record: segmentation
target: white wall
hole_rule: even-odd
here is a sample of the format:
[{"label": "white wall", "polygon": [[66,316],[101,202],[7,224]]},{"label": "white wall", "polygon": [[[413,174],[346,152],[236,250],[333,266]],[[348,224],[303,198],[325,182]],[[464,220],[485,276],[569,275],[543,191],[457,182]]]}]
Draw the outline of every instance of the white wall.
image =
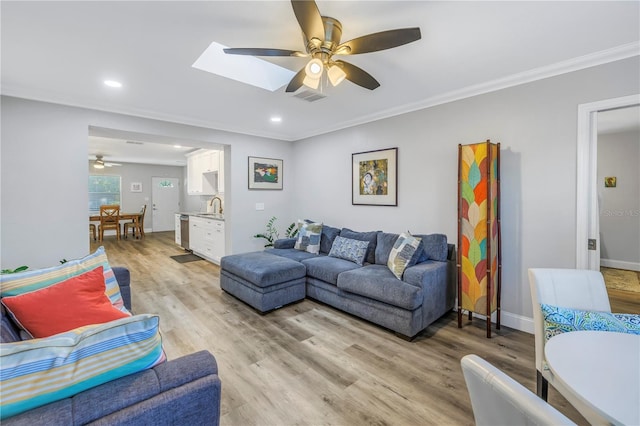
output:
[{"label": "white wall", "polygon": [[[100,175],[121,176],[121,199],[120,204],[122,212],[135,212],[140,210],[143,205],[147,205],[144,224],[145,231],[153,229],[152,198],[152,178],[157,177],[176,178],[183,182],[183,172],[184,166],[169,166],[127,163],[118,163],[122,166],[106,167],[103,169],[96,169],[93,167],[94,161],[89,161],[88,175]],[[130,187],[132,182],[137,182],[142,183],[142,192],[131,192]]]},{"label": "white wall", "polygon": [[[576,173],[577,109],[579,104],[639,93],[639,62],[637,58],[588,69],[455,102],[347,129],[297,142],[293,150],[298,160],[294,172],[303,184],[295,188],[294,203],[297,216],[322,221],[333,226],[344,226],[363,231],[378,229],[393,232],[408,230],[415,233],[446,233],[450,242],[457,244],[457,145],[480,142],[487,139],[501,143],[502,239],[502,320],[505,325],[532,330],[532,310],[527,274],[529,267],[575,267]],[[399,207],[351,206],[351,153],[398,146]]]},{"label": "white wall", "polygon": [[[602,265],[629,269],[640,270],[640,166],[640,133],[636,131],[605,134],[598,136],[598,167],[597,180],[600,221],[601,261]],[[605,188],[604,183],[604,176],[614,176],[618,179],[616,187]]]},{"label": "white wall", "polygon": [[[35,267],[55,264],[63,257],[67,259],[87,254],[89,244],[86,231],[87,133],[88,125],[190,139],[226,145],[226,197],[227,239],[234,253],[260,249],[263,244],[250,236],[262,230],[269,217],[276,215],[282,229],[295,218],[313,218],[334,226],[346,226],[358,230],[410,231],[416,233],[443,232],[455,244],[457,237],[457,145],[489,140],[502,143],[502,250],[503,278],[502,309],[504,325],[531,331],[532,308],[526,272],[528,267],[575,267],[576,170],[577,108],[579,104],[640,93],[639,57],[620,61],[407,114],[300,141],[289,143],[115,114],[2,97],[1,256],[2,268],[26,264]],[[351,153],[399,146],[399,207],[351,206]],[[247,191],[247,159],[248,155],[284,159],[284,191]],[[45,208],[58,204],[63,206],[43,216]],[[255,211],[255,203],[265,203],[265,211]]]},{"label": "white wall", "polygon": [[[286,180],[287,165],[292,163],[292,143],[110,113],[2,96],[1,101],[1,151],[0,260],[2,268],[14,268],[24,264],[34,268],[56,265],[61,258],[72,259],[89,254],[88,221],[87,211],[88,201],[88,142],[89,126],[199,141],[205,148],[207,144],[226,145],[226,203],[225,208],[227,244],[230,253],[262,249],[262,244],[253,235],[264,230],[264,223],[273,215],[280,217],[288,216],[290,185],[281,191],[249,191],[247,177],[247,156],[266,156],[284,159]],[[255,211],[255,202],[265,202],[265,211]]]}]

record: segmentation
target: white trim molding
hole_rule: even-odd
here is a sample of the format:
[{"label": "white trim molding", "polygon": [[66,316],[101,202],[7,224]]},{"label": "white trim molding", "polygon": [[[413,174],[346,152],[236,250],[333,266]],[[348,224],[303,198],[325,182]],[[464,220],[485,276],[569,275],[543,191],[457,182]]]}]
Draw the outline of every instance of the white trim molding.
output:
[{"label": "white trim molding", "polygon": [[[630,106],[640,105],[640,94],[627,96],[578,105],[577,152],[576,209],[576,268],[598,270],[600,262],[597,193],[596,179],[597,175],[597,112],[622,108]],[[587,250],[588,239],[596,239],[596,250]]]}]

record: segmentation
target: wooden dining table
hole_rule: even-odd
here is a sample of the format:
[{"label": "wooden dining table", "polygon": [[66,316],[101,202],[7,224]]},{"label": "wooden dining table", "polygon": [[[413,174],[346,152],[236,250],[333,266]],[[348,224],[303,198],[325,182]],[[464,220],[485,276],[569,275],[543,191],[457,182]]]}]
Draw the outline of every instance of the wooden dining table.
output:
[{"label": "wooden dining table", "polygon": [[[137,228],[137,224],[140,219],[141,214],[140,212],[137,212],[133,213],[120,213],[119,216],[119,220],[122,221],[132,220],[136,225],[134,228],[135,229]],[[89,222],[100,222],[100,214],[90,214],[89,218]]]}]

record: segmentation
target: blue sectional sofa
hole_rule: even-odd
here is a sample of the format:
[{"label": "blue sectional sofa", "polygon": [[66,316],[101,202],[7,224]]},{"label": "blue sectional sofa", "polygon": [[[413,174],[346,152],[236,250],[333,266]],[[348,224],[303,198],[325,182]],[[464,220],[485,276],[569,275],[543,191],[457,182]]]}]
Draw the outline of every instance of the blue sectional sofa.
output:
[{"label": "blue sectional sofa", "polygon": [[[32,409],[2,420],[2,425],[10,426],[19,425],[42,425],[53,426],[89,424],[98,425],[159,425],[178,424],[201,425],[218,425],[220,416],[221,383],[218,374],[216,361],[212,354],[205,350],[166,362],[149,369],[108,382],[76,394],[73,396]],[[125,268],[113,268],[126,308],[131,309],[130,272]],[[10,327],[16,327],[2,309],[2,334]]]},{"label": "blue sectional sofa", "polygon": [[[295,248],[296,239],[276,240],[274,248],[263,251],[228,256],[221,261],[221,288],[263,312],[308,297],[319,301],[384,327],[407,339],[411,339],[454,307],[456,290],[455,279],[455,247],[447,243],[446,236],[441,234],[413,235],[422,239],[421,250],[416,265],[407,267],[401,279],[396,278],[387,265],[390,253],[399,235],[380,231],[358,232],[345,228],[341,229],[323,225],[321,235],[319,253],[315,254]],[[367,241],[368,245],[364,265],[359,265],[351,261],[328,255],[337,236],[354,240]],[[274,257],[288,259],[288,261],[276,261]],[[302,272],[295,265],[304,265]],[[269,292],[271,288],[277,289],[276,293]],[[270,297],[268,304],[262,303]]]}]

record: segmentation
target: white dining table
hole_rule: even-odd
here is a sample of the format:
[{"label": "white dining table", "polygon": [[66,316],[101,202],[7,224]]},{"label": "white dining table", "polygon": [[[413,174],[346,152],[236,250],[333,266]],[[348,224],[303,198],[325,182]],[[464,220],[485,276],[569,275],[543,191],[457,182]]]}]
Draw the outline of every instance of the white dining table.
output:
[{"label": "white dining table", "polygon": [[[608,423],[618,425],[640,425],[640,335],[601,331],[576,331],[559,334],[553,337],[545,344],[545,356],[548,366],[561,385],[558,389],[570,402],[577,401],[574,405],[591,424]],[[571,393],[565,396],[564,392]]]}]

